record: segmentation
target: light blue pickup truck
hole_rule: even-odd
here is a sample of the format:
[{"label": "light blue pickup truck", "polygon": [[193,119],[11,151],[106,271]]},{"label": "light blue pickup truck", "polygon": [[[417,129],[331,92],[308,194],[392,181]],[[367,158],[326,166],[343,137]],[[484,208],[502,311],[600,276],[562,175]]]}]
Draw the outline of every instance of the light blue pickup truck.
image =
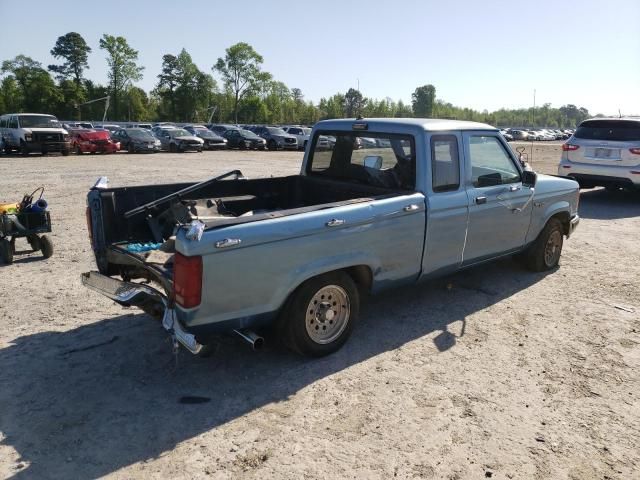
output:
[{"label": "light blue pickup truck", "polygon": [[[111,188],[100,181],[88,194],[87,220],[98,271],[83,273],[82,283],[123,305],[136,306],[159,318],[175,342],[198,354],[218,333],[235,332],[257,347],[264,341],[254,330],[271,325],[285,344],[304,355],[321,356],[334,352],[345,343],[353,329],[363,295],[453,272],[507,255],[518,254],[532,270],[541,271],[557,267],[564,239],[570,236],[578,224],[579,189],[576,181],[534,173],[525,168],[495,127],[480,123],[430,119],[362,119],[320,121],[313,129],[299,176],[247,179],[238,170],[197,184],[176,184]],[[319,136],[336,138],[332,150],[316,147]]]}]

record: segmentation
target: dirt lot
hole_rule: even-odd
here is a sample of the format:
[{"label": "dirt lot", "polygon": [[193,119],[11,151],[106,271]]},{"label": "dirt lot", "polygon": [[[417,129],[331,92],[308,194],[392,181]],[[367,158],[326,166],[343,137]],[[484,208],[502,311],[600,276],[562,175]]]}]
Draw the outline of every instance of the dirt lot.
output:
[{"label": "dirt lot", "polygon": [[[509,260],[371,299],[362,310],[361,321],[349,343],[338,353],[320,360],[305,360],[269,344],[258,354],[236,339],[227,339],[211,358],[201,359],[182,351],[175,362],[169,342],[159,325],[138,311],[124,309],[80,286],[79,273],[94,268],[84,223],[85,192],[99,175],[108,175],[112,186],[203,179],[236,167],[252,177],[296,173],[302,154],[218,152],[214,153],[61,157],[0,157],[0,199],[13,200],[43,183],[54,221],[54,256],[45,262],[37,255],[19,257],[14,265],[0,267],[0,477],[37,478],[276,478],[280,479],[501,478],[640,479],[640,248],[640,196],[609,194],[601,190],[583,191],[580,208],[583,220],[575,236],[566,242],[560,268],[548,274],[531,274]],[[533,154],[533,166],[540,172],[554,173],[559,154],[559,144],[539,144]]]}]

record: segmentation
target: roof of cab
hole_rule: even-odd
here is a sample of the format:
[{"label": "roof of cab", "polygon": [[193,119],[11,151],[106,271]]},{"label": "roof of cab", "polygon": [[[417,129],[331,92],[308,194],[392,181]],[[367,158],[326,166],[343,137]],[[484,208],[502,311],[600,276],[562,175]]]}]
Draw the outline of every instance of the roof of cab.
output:
[{"label": "roof of cab", "polygon": [[419,127],[426,131],[442,131],[465,130],[487,130],[496,131],[496,127],[483,123],[468,121],[441,119],[411,118],[367,118],[355,119],[345,119],[325,120],[317,123],[316,126],[325,129],[351,130],[354,123],[364,123],[368,124],[368,129],[358,131],[375,131],[389,129],[396,130],[403,127]]}]

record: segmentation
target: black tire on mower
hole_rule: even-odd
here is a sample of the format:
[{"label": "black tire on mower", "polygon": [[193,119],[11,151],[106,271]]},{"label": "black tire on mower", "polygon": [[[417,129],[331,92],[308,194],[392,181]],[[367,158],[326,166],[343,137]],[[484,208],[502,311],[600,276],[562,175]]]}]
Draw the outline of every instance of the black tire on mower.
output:
[{"label": "black tire on mower", "polygon": [[46,235],[43,235],[39,238],[40,242],[40,249],[42,254],[45,259],[50,258],[52,255],[54,250],[53,248],[53,244],[50,238]]},{"label": "black tire on mower", "polygon": [[13,263],[14,256],[12,244],[8,239],[5,238],[0,240],[0,256],[5,263],[9,265]]}]

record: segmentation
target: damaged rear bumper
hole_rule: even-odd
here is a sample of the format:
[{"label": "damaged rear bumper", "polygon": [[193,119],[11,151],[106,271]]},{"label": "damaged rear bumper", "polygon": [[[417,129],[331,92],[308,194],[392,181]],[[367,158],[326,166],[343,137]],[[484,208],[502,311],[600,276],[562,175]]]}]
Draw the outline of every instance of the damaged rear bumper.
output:
[{"label": "damaged rear bumper", "polygon": [[84,286],[101,294],[121,305],[129,307],[133,306],[138,307],[147,313],[155,317],[162,317],[162,327],[171,335],[173,339],[181,344],[193,354],[199,353],[203,347],[196,339],[194,335],[186,332],[176,317],[174,309],[170,307],[167,297],[159,291],[147,285],[117,280],[94,271],[81,273],[81,281]]}]

